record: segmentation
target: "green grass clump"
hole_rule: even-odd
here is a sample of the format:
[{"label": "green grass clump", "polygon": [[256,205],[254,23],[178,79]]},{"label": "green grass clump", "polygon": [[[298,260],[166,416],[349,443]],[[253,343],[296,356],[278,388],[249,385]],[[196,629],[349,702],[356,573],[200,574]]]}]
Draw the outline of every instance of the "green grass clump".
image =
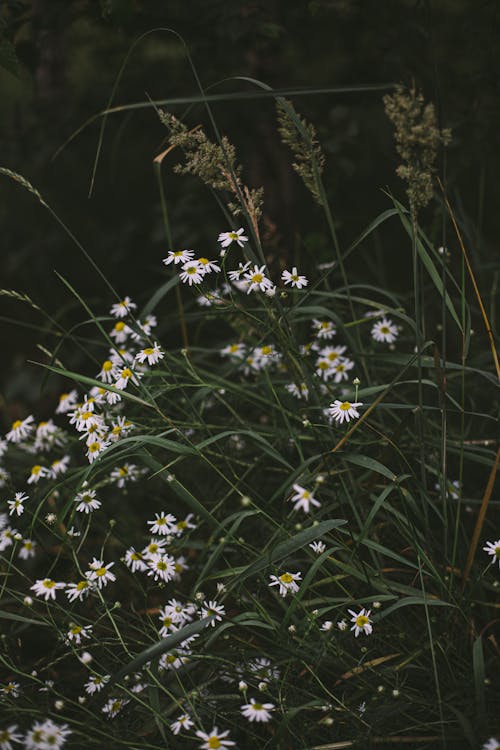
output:
[{"label": "green grass clump", "polygon": [[[494,634],[500,543],[493,523],[495,474],[498,467],[498,374],[488,355],[493,335],[471,337],[471,325],[490,327],[470,262],[458,230],[446,251],[415,214],[388,194],[388,208],[351,242],[340,242],[323,183],[324,159],[313,128],[284,100],[279,100],[279,128],[294,156],[296,168],[321,209],[332,250],[325,263],[300,252],[289,269],[269,260],[260,228],[263,193],[246,187],[230,141],[186,125],[162,112],[182,173],[200,176],[219,202],[222,234],[206,240],[210,251],[188,250],[170,225],[164,186],[167,149],[156,162],[167,245],[158,262],[158,288],[135,303],[106,281],[108,301],[95,310],[68,279],[62,279],[85,315],[73,331],[51,318],[43,368],[66,389],[44,422],[22,413],[1,439],[2,703],[0,741],[25,742],[25,746],[147,748],[224,747],[320,750],[355,747],[477,748],[497,731],[494,686],[499,651]],[[371,241],[390,222],[399,222],[413,256],[407,291],[393,292],[360,273]],[[434,208],[455,223],[450,204],[434,196]],[[9,175],[49,207],[31,185],[10,171]],[[477,294],[469,299],[467,272]],[[85,356],[85,368],[72,369]]]}]

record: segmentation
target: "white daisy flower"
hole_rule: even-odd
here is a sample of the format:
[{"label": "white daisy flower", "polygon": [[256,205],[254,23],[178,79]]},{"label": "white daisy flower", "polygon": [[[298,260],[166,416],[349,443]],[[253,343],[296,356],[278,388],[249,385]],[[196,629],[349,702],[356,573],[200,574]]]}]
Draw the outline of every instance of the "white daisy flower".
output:
[{"label": "white daisy flower", "polygon": [[222,620],[226,613],[223,605],[217,603],[217,601],[203,601],[202,607],[199,612],[200,619],[202,619],[210,616],[214,616],[214,617],[209,624],[210,626],[214,627],[216,622]]},{"label": "white daisy flower", "polygon": [[131,368],[126,367],[121,370],[118,378],[114,384],[114,387],[119,390],[123,390],[127,388],[129,382],[131,382],[138,386],[138,380],[139,374],[134,372]]},{"label": "white daisy flower", "polygon": [[175,576],[175,560],[171,555],[165,554],[157,553],[150,556],[147,561],[148,570],[147,573],[148,576],[153,576],[155,581],[159,579],[168,582]]},{"label": "white daisy flower", "polygon": [[[230,281],[237,282],[240,280],[243,275],[247,272],[251,265],[249,261],[244,263],[244,264],[240,262],[237,269],[228,271],[228,277]],[[246,288],[246,281],[245,283],[245,290]]]},{"label": "white daisy flower", "polygon": [[310,513],[310,506],[320,507],[321,503],[314,498],[311,492],[310,492],[298,484],[294,484],[293,489],[295,494],[290,497],[289,501],[295,503],[294,508],[295,511],[302,509],[306,513]]},{"label": "white daisy flower", "polygon": [[13,698],[17,698],[21,693],[20,684],[11,680],[10,682],[0,688],[0,694],[7,695]]},{"label": "white daisy flower", "polygon": [[89,680],[84,686],[86,692],[91,695],[101,691],[106,684],[110,680],[110,675],[98,676],[100,675],[91,675]]},{"label": "white daisy flower", "polygon": [[286,597],[288,593],[294,594],[300,589],[296,582],[301,580],[301,572],[294,573],[286,572],[279,576],[271,575],[270,574],[271,582],[268,586],[279,586],[279,593],[282,597]]},{"label": "white daisy flower", "polygon": [[197,528],[196,524],[192,523],[190,519],[194,518],[194,514],[190,513],[182,520],[177,521],[173,524],[172,529],[172,533],[179,537],[188,529],[195,529]]},{"label": "white daisy flower", "polygon": [[324,632],[329,632],[332,630],[333,626],[333,622],[331,621],[326,621],[322,624],[321,629]]},{"label": "white daisy flower", "polygon": [[48,469],[44,466],[40,466],[39,464],[34,464],[36,465],[31,467],[31,472],[27,480],[28,484],[36,484],[44,477],[50,477],[50,469]]},{"label": "white daisy flower", "polygon": [[297,268],[293,267],[291,273],[287,270],[283,270],[281,277],[285,284],[291,284],[294,288],[300,289],[308,285],[308,279],[302,275],[298,275]]},{"label": "white daisy flower", "polygon": [[238,245],[240,247],[244,247],[244,243],[248,242],[248,237],[244,235],[244,228],[239,228],[238,230],[234,230],[220,233],[218,237],[218,242],[221,244],[222,248],[227,248],[234,240]]},{"label": "white daisy flower", "polygon": [[122,321],[118,321],[114,326],[110,333],[110,337],[114,339],[117,344],[124,343],[132,332],[129,326],[128,326]]},{"label": "white daisy flower", "polygon": [[498,750],[500,747],[500,743],[496,738],[492,737],[483,744],[482,749],[483,750]]},{"label": "white daisy flower", "polygon": [[76,508],[77,512],[83,512],[88,514],[102,506],[101,503],[96,497],[96,492],[93,490],[85,490],[85,491],[78,493],[74,500],[78,504]]},{"label": "white daisy flower", "polygon": [[196,260],[192,260],[182,265],[182,271],[179,275],[182,282],[185,283],[189,283],[190,286],[194,284],[196,285],[201,283],[204,275],[203,268],[200,263]]},{"label": "white daisy flower", "polygon": [[126,463],[120,467],[115,468],[110,474],[110,478],[117,480],[116,483],[119,488],[123,488],[126,484],[126,483],[134,481],[138,479],[140,475],[140,473],[136,465],[127,463]]},{"label": "white daisy flower", "polygon": [[117,379],[118,373],[116,363],[108,359],[102,363],[100,372],[95,376],[103,382],[110,384]]},{"label": "white daisy flower", "polygon": [[389,319],[384,317],[382,320],[376,322],[371,329],[371,336],[375,341],[385,343],[393,343],[396,339],[398,335],[398,327]]},{"label": "white daisy flower", "polygon": [[199,257],[197,260],[201,267],[203,275],[205,275],[214,272],[218,273],[221,272],[221,268],[219,266],[216,261],[211,261],[204,257]]},{"label": "white daisy flower", "polygon": [[363,609],[358,613],[348,609],[348,613],[352,615],[351,622],[354,623],[350,630],[355,632],[355,637],[358,637],[361,632],[367,635],[371,634],[373,629],[371,624],[370,615],[371,611]]},{"label": "white daisy flower", "polygon": [[151,526],[150,533],[162,536],[172,533],[176,519],[172,514],[162,512],[161,514],[155,513],[155,520],[147,521],[147,525]]},{"label": "white daisy flower", "polygon": [[361,402],[353,403],[346,401],[335,400],[330,406],[328,410],[329,415],[339,423],[348,422],[352,419],[358,419],[360,415],[357,408],[363,405]]},{"label": "white daisy flower", "polygon": [[157,363],[164,357],[164,353],[159,345],[155,341],[153,347],[148,347],[142,350],[136,355],[135,359],[137,360],[142,364],[147,360],[149,365],[153,365]]},{"label": "white daisy flower", "polygon": [[124,708],[130,701],[126,699],[110,698],[102,708],[101,711],[109,717],[107,718],[115,718]]},{"label": "white daisy flower", "polygon": [[60,750],[64,745],[72,732],[67,724],[57,725],[52,720],[48,719],[43,722],[35,722],[24,738],[25,746],[26,750],[45,750],[45,748],[52,748],[55,750]]},{"label": "white daisy flower", "polygon": [[110,444],[111,442],[96,438],[87,445],[88,451],[87,449],[86,455],[90,463],[97,459],[100,455]]},{"label": "white daisy flower", "polygon": [[232,740],[225,739],[229,733],[229,729],[220,733],[217,727],[214,727],[210,733],[208,734],[200,730],[196,731],[196,736],[205,741],[199,747],[203,750],[210,750],[236,745]]},{"label": "white daisy flower", "polygon": [[150,543],[142,550],[142,554],[146,560],[152,559],[152,556],[160,552],[163,553],[167,542],[165,539],[152,539]]},{"label": "white daisy flower", "polygon": [[50,599],[54,601],[56,600],[56,590],[65,588],[66,584],[62,582],[56,582],[49,578],[37,580],[29,589],[33,590],[37,596],[44,597],[47,602]]},{"label": "white daisy flower", "polygon": [[78,394],[76,390],[73,390],[68,393],[62,393],[59,398],[59,402],[56,409],[56,413],[66,413],[71,410],[75,407],[78,400]]},{"label": "white daisy flower", "polygon": [[285,385],[285,389],[292,395],[300,399],[308,400],[309,392],[308,388],[305,382],[298,385],[294,383],[290,383]]},{"label": "white daisy flower", "polygon": [[318,350],[321,357],[333,363],[337,362],[340,359],[346,359],[342,356],[346,350],[346,346],[338,346],[334,347],[328,346]]},{"label": "white daisy flower", "polygon": [[175,735],[179,734],[181,730],[187,730],[194,726],[194,722],[193,722],[188,714],[182,714],[169,726],[173,734]]},{"label": "white daisy flower", "polygon": [[317,338],[322,339],[328,339],[332,338],[336,334],[336,330],[332,322],[328,320],[323,320],[313,319],[313,329],[315,333]]},{"label": "white daisy flower", "polygon": [[131,301],[131,300],[127,295],[123,300],[118,303],[113,304],[110,310],[110,314],[117,318],[121,318],[125,317],[131,311],[137,309],[137,305]]},{"label": "white daisy flower", "polygon": [[35,556],[36,552],[36,541],[29,539],[24,539],[21,547],[18,553],[19,558],[26,560],[31,558]]},{"label": "white daisy flower", "polygon": [[483,547],[483,551],[487,552],[492,558],[491,564],[498,562],[500,568],[500,539],[494,542],[487,542],[485,547]]},{"label": "white daisy flower", "polygon": [[101,560],[94,558],[89,567],[90,569],[84,573],[88,580],[96,584],[99,589],[105,588],[109,582],[113,582],[116,580],[116,576],[112,573],[110,569],[114,564],[114,562],[106,564]]},{"label": "white daisy flower", "polygon": [[55,460],[51,463],[50,470],[49,469],[51,478],[55,479],[61,474],[67,473],[68,466],[70,462],[70,455],[66,455],[61,458]]},{"label": "white daisy flower", "polygon": [[271,718],[271,711],[275,709],[275,705],[271,703],[262,703],[255,701],[255,699],[251,697],[250,703],[242,705],[241,708],[242,715],[251,722],[255,721],[258,722],[268,722]]},{"label": "white daisy flower", "polygon": [[265,266],[260,266],[254,265],[253,270],[247,271],[244,275],[244,280],[248,283],[247,294],[253,291],[259,290],[264,292],[273,287],[273,283],[264,274]]},{"label": "white daisy flower", "polygon": [[194,256],[194,252],[190,250],[183,250],[179,251],[168,251],[167,257],[163,259],[163,262],[166,266],[173,262],[175,266],[180,263],[184,264],[190,261]]},{"label": "white daisy flower", "polygon": [[91,590],[95,587],[93,583],[90,580],[87,579],[78,581],[77,583],[70,583],[66,585],[66,594],[70,602],[73,602],[77,600],[82,601],[88,596]]},{"label": "white daisy flower", "polygon": [[11,743],[22,743],[24,738],[22,734],[16,733],[17,725],[13,724],[4,729],[0,729],[0,750],[13,750]]},{"label": "white daisy flower", "polygon": [[92,626],[89,625],[85,626],[81,626],[74,623],[70,623],[70,627],[66,634],[68,642],[73,642],[77,645],[80,645],[82,641],[82,638],[90,639],[92,632]]},{"label": "white daisy flower", "polygon": [[143,553],[135,550],[136,548],[132,547],[126,550],[124,561],[126,565],[133,573],[137,571],[142,572],[147,571],[147,565],[144,559]]},{"label": "white daisy flower", "polygon": [[11,430],[5,435],[6,441],[14,443],[18,443],[30,437],[34,429],[34,417],[30,414],[25,420],[17,420],[12,423]]},{"label": "white daisy flower", "polygon": [[341,359],[343,360],[333,365],[334,378],[334,382],[337,383],[348,379],[348,371],[354,367],[354,362],[345,358]]},{"label": "white daisy flower", "polygon": [[9,507],[9,515],[11,515],[15,512],[19,516],[23,514],[24,510],[24,502],[30,498],[22,492],[16,492],[13,500],[6,501]]}]

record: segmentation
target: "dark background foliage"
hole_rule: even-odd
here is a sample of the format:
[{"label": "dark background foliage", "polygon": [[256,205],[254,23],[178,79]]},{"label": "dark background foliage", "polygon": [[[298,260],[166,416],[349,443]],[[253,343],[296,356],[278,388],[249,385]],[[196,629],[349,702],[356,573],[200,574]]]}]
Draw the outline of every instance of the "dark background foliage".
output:
[{"label": "dark background foliage", "polygon": [[[185,39],[203,86],[214,94],[257,90],[248,82],[228,79],[236,75],[257,78],[275,88],[311,89],[369,84],[415,83],[437,107],[441,125],[452,128],[454,138],[442,170],[486,298],[493,303],[498,274],[497,214],[500,122],[500,7],[496,0],[384,0],[296,0],[190,0],[4,0],[0,8],[0,163],[31,180],[121,293],[143,302],[160,282],[166,246],[152,161],[164,144],[165,132],[151,107],[114,114],[108,120],[92,196],[89,191],[101,120],[96,119],[58,152],[76,130],[106,106],[120,65],[138,35],[155,28],[172,28]],[[385,188],[404,199],[404,187],[394,174],[397,158],[382,102],[383,90],[292,96],[296,108],[316,125],[327,159],[325,177],[342,247],[346,247],[378,213],[391,206]],[[290,156],[279,142],[272,99],[215,102],[212,108],[220,129],[236,144],[248,184],[265,188],[264,237],[270,264],[282,264],[300,258],[301,271],[332,258],[323,217],[290,167]],[[81,319],[81,309],[53,271],[65,276],[101,315],[113,301],[86,260],[51,217],[28,193],[2,176],[0,183],[0,287],[21,290],[67,325]],[[115,105],[199,94],[183,46],[174,35],[158,31],[147,36],[133,51],[115,98]],[[5,404],[32,403],[40,398],[38,370],[24,366],[27,358],[41,359],[35,345],[44,339],[40,314],[5,297],[0,299],[1,384]],[[175,243],[214,255],[216,234],[228,228],[211,196],[200,184],[172,175],[172,159],[164,165]],[[349,263],[349,276],[395,290],[411,287],[409,245],[396,222],[374,236],[366,250]],[[202,122],[211,132],[204,106],[183,104],[168,108],[192,126]],[[425,218],[437,245],[444,241],[438,200]]]}]

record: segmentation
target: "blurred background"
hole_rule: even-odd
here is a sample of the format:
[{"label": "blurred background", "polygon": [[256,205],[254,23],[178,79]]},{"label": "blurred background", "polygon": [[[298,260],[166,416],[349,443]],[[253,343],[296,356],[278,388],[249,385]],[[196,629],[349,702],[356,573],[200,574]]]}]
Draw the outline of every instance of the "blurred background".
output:
[{"label": "blurred background", "polygon": [[[183,36],[204,88],[214,95],[258,91],[251,83],[234,79],[237,75],[256,78],[277,89],[353,87],[352,91],[291,96],[297,110],[315,124],[327,161],[324,177],[343,249],[380,213],[391,206],[386,190],[405,200],[404,186],[394,174],[398,161],[382,101],[384,85],[414,83],[437,108],[441,126],[452,128],[453,140],[441,168],[491,314],[499,271],[497,212],[500,159],[500,4],[495,0],[292,0],[167,0],[2,0],[0,7],[0,166],[19,172],[36,187],[120,293],[144,303],[166,276],[161,261],[167,250],[152,159],[165,147],[165,131],[151,106],[120,112],[108,118],[93,190],[89,198],[92,168],[99,142],[100,117],[78,130],[107,106],[119,68],[135,40],[147,30],[169,27]],[[264,238],[270,264],[300,259],[300,272],[312,272],[317,263],[334,259],[322,214],[290,167],[290,155],[278,140],[273,99],[230,99],[212,104],[219,129],[236,145],[247,183],[265,188]],[[27,293],[36,304],[67,327],[86,315],[55,272],[66,278],[98,314],[106,313],[114,299],[88,262],[50,214],[24,189],[0,174],[0,287]],[[52,402],[59,383],[51,379],[41,387],[41,371],[26,361],[44,359],[36,345],[54,346],[41,312],[4,296],[0,298],[0,404],[4,426],[26,407]],[[199,94],[182,42],[172,34],[155,30],[134,47],[115,96],[116,106],[153,100]],[[218,233],[229,228],[209,192],[194,180],[172,174],[173,157],[164,162],[165,183],[176,248],[191,247],[213,258]],[[348,275],[396,291],[410,288],[410,245],[395,220],[371,237],[369,247],[349,261]],[[169,110],[192,126],[202,123],[213,138],[204,105],[169,105]],[[434,242],[442,243],[442,220],[437,202],[425,218]]]}]

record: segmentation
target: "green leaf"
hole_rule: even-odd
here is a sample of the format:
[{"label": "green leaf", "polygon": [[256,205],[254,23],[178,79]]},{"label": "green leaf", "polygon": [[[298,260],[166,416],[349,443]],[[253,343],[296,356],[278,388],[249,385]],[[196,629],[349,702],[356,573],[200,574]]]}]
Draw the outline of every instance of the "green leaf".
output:
[{"label": "green leaf", "polygon": [[379,461],[363,455],[343,455],[342,458],[346,461],[353,464],[370,470],[384,476],[393,482],[397,480],[397,476],[381,463]]},{"label": "green leaf", "polygon": [[50,625],[42,620],[37,620],[14,614],[6,611],[0,610],[0,618],[20,622],[26,624],[31,624],[45,627]]},{"label": "green leaf", "polygon": [[456,608],[455,604],[437,599],[427,598],[415,596],[412,596],[401,599],[390,607],[374,616],[374,621],[379,621],[395,611],[403,607],[416,605],[421,606],[432,606],[451,607]]}]

